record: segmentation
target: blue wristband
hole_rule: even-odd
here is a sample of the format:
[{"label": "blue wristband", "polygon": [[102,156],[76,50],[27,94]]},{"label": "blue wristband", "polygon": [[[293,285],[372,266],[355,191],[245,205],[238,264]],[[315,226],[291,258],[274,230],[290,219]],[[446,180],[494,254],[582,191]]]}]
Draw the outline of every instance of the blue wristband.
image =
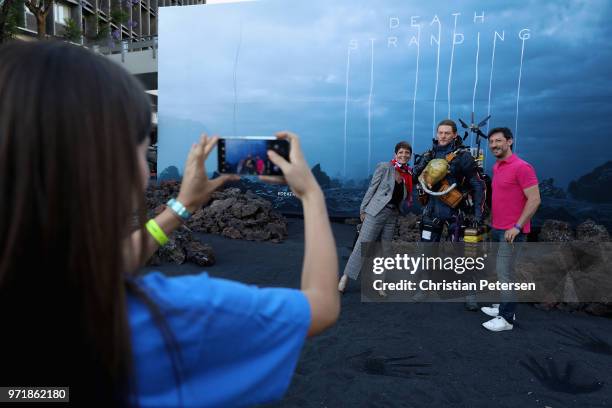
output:
[{"label": "blue wristband", "polygon": [[184,205],[177,200],[173,198],[172,198],[167,202],[167,206],[173,211],[184,221],[188,220],[191,216],[192,214],[186,209]]},{"label": "blue wristband", "polygon": [[514,228],[515,228],[519,230],[519,232],[522,232],[522,227],[520,225],[516,224],[515,223]]}]

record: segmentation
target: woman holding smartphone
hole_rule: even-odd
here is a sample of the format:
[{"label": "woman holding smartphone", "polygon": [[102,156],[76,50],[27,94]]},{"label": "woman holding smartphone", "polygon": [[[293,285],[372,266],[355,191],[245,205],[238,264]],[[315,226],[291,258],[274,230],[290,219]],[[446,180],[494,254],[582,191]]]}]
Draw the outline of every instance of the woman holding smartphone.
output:
[{"label": "woman holding smartphone", "polygon": [[[365,242],[371,242],[379,240],[386,242],[393,238],[395,226],[400,210],[405,201],[409,207],[412,201],[412,169],[408,166],[412,153],[412,147],[408,142],[402,141],[395,145],[393,160],[386,162],[382,162],[378,164],[360,206],[360,217],[362,224],[356,243],[344,269],[344,273],[338,284],[338,290],[343,293],[350,278],[356,280],[362,268],[361,244]],[[378,291],[381,296],[386,296],[385,291]]]},{"label": "woman holding smartphone", "polygon": [[[336,250],[322,193],[303,156],[297,136],[285,131],[276,136],[291,142],[290,162],[269,151],[269,158],[283,170],[284,179],[304,205],[305,251],[300,290],[278,288],[262,289],[201,274],[168,278],[156,272],[138,277],[134,273],[187,217],[210,200],[211,193],[234,175],[208,180],[204,163],[217,141],[204,136],[192,146],[186,161],[180,193],[156,219],[145,221],[144,194],[148,177],[146,154],[151,123],[151,106],[140,84],[117,64],[77,46],[51,42],[13,43],[0,48],[0,323],[4,329],[0,341],[0,384],[8,386],[70,386],[70,401],[78,405],[129,406],[246,406],[279,398],[287,389],[305,337],[319,333],[335,323],[339,313]],[[282,179],[267,177],[267,181],[278,182]]]}]

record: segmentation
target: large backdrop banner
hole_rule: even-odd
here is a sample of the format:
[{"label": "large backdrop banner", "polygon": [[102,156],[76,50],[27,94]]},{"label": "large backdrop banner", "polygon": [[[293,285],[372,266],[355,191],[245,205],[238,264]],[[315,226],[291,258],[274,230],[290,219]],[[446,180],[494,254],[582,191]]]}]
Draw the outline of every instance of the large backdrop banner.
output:
[{"label": "large backdrop banner", "polygon": [[[436,123],[445,118],[470,122],[473,113],[476,120],[492,115],[483,131],[499,126],[509,126],[515,134],[515,153],[533,164],[540,180],[544,180],[549,216],[574,221],[593,216],[610,226],[612,195],[612,157],[611,149],[612,110],[611,79],[612,49],[611,2],[604,0],[519,0],[511,2],[475,0],[462,1],[356,0],[272,0],[249,2],[161,8],[159,24],[159,149],[158,168],[161,179],[179,177],[188,149],[202,131],[222,136],[269,135],[288,128],[301,136],[305,153],[325,191],[332,215],[357,215],[361,198],[377,162],[391,160],[396,142],[408,140],[418,154],[430,148]],[[282,211],[299,211],[299,205],[285,190],[248,181],[251,189],[269,197]],[[487,153],[484,164],[489,174],[495,157]],[[217,168],[216,157],[207,163],[210,172]],[[476,141],[470,134],[465,143],[474,145]]]}]

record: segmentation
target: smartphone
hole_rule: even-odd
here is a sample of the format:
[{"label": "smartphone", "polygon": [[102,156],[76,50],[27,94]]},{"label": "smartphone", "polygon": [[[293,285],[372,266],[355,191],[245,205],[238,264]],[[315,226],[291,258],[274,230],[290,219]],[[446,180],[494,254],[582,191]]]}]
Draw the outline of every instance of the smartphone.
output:
[{"label": "smartphone", "polygon": [[268,159],[267,150],[273,150],[287,160],[289,160],[289,142],[286,140],[281,140],[271,136],[244,136],[240,137],[220,138],[217,145],[218,149],[218,169],[219,173],[225,173],[243,175],[282,175],[281,169],[275,165]]}]

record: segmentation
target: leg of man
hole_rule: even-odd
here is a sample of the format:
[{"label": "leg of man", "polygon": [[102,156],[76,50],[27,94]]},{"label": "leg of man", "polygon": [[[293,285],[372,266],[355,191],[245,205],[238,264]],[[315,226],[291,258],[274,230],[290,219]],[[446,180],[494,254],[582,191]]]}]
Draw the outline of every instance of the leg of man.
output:
[{"label": "leg of man", "polygon": [[426,208],[423,213],[421,220],[421,242],[439,242],[441,239],[441,235],[442,233],[444,220],[439,217],[435,214],[431,208]]},{"label": "leg of man", "polygon": [[[497,235],[499,246],[496,265],[498,280],[501,282],[512,282],[514,274],[514,269],[517,257],[520,251],[520,243],[525,241],[525,235],[522,233],[515,237],[514,243],[509,243],[505,241],[504,235],[505,231],[501,230],[494,230],[494,235]],[[515,296],[512,290],[507,292],[502,292],[498,315],[504,317],[511,325],[514,320],[516,307]]]},{"label": "leg of man", "polygon": [[376,241],[380,236],[383,229],[387,222],[387,219],[394,210],[388,208],[383,208],[375,217],[367,213],[365,219],[360,231],[358,239],[344,269],[344,274],[350,277],[351,279],[356,280],[362,268],[362,243],[371,242]]},{"label": "leg of man", "polygon": [[[462,214],[457,211],[450,211],[450,218],[448,221],[448,240],[455,242],[459,242],[463,238],[462,231],[463,218]],[[479,309],[475,292],[465,296],[465,301],[464,306],[466,310],[474,312],[479,310]],[[464,278],[464,282],[471,283],[475,283],[473,274],[468,274],[461,276]]]},{"label": "leg of man", "polygon": [[[440,200],[431,196],[421,219],[421,242],[431,242],[431,245],[428,244],[423,246],[423,255],[427,258],[434,258],[438,256],[439,245],[432,243],[439,243],[442,239],[444,226],[447,221],[448,212],[444,207]],[[446,278],[443,272],[440,276],[440,271],[430,270],[423,268],[418,273],[419,280],[428,280],[439,282]],[[427,299],[440,299],[438,293],[430,291],[421,291],[420,288],[413,299],[415,301],[424,301]]]},{"label": "leg of man", "polygon": [[[493,229],[492,234],[493,241],[497,243],[498,246],[496,264],[496,270],[497,278],[500,283],[510,282],[512,280],[514,259],[520,245],[506,242],[504,237],[505,231],[503,230]],[[489,308],[482,308],[482,311],[488,315],[496,317],[482,324],[487,329],[495,332],[513,329],[515,308],[514,295],[512,291],[502,291],[500,295],[501,299],[501,303],[499,309]]]}]

